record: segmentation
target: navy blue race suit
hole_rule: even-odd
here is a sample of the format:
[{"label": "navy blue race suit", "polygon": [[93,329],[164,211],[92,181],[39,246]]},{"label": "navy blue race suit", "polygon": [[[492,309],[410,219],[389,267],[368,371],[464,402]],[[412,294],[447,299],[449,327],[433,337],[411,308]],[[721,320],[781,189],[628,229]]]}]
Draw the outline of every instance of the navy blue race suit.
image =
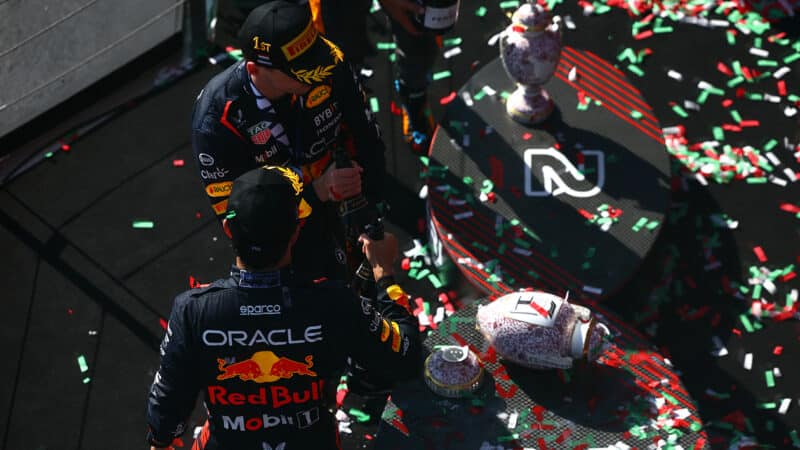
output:
[{"label": "navy blue race suit", "polygon": [[301,282],[286,270],[271,272],[249,272],[233,268],[230,278],[218,280],[204,288],[187,291],[176,298],[161,347],[161,363],[150,391],[147,404],[148,439],[152,446],[165,447],[184,432],[185,422],[193,409],[198,393],[202,393],[209,418],[194,447],[198,449],[266,450],[339,449],[338,426],[334,415],[336,387],[349,355],[357,358],[369,371],[389,380],[414,377],[421,366],[418,324],[407,308],[407,297],[389,276],[379,280],[380,292],[376,302],[359,300],[343,283],[335,281]]},{"label": "navy blue race suit", "polygon": [[385,174],[384,146],[377,123],[368,106],[364,92],[350,65],[345,62],[338,64],[331,75],[303,96],[286,96],[272,103],[258,92],[247,74],[244,61],[240,61],[214,77],[205,87],[196,100],[192,120],[192,144],[201,179],[212,204],[212,208],[221,220],[227,208],[227,198],[234,179],[243,173],[266,164],[277,165],[289,164],[302,168],[305,183],[304,198],[313,209],[293,250],[294,269],[313,277],[326,277],[345,279],[345,255],[341,248],[341,237],[336,236],[341,229],[332,203],[321,203],[310,183],[321,175],[331,162],[331,149],[336,145],[344,146],[363,169],[362,190],[370,202],[376,204],[383,200],[382,185]]}]

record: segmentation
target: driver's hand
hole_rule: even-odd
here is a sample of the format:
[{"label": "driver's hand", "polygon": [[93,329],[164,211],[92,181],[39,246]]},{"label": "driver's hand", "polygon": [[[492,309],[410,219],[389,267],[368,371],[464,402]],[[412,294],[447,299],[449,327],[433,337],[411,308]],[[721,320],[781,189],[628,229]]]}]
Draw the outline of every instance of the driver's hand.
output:
[{"label": "driver's hand", "polygon": [[362,187],[361,176],[363,169],[353,160],[353,167],[349,168],[336,168],[333,164],[326,169],[322,176],[312,182],[318,198],[323,201],[340,201],[357,195],[362,192]]},{"label": "driver's hand", "polygon": [[382,7],[392,19],[399,23],[410,35],[417,36],[423,33],[415,26],[411,19],[412,15],[424,14],[424,7],[421,6],[410,0],[379,0]]}]

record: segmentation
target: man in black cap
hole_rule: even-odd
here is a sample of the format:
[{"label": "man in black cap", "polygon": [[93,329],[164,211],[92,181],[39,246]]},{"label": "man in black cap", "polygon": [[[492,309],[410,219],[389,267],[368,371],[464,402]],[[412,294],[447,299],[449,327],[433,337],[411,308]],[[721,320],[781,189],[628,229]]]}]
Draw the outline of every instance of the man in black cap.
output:
[{"label": "man in black cap", "polygon": [[[427,89],[431,81],[433,65],[440,50],[436,35],[423,29],[415,18],[425,13],[425,4],[440,4],[448,2],[423,0],[379,0],[381,7],[388,17],[395,45],[395,86],[402,108],[402,133],[414,152],[426,153],[435,126],[428,100]],[[308,3],[317,29],[339,45],[353,64],[362,65],[367,54],[372,50],[366,33],[367,19],[373,6],[373,0],[294,0],[300,4]],[[239,46],[233,37],[249,13],[264,0],[217,0],[213,34],[212,40],[220,46]]]},{"label": "man in black cap", "polygon": [[[302,168],[304,182],[312,187],[303,194],[314,212],[301,234],[295,247],[294,259],[296,269],[317,277],[347,278],[342,242],[333,235],[340,227],[330,206],[339,201],[363,193],[371,204],[376,205],[383,200],[382,183],[385,173],[384,146],[377,123],[371,112],[357,77],[337,46],[319,33],[314,26],[308,6],[277,0],[255,8],[241,27],[239,37],[244,59],[213,78],[198,96],[192,117],[192,143],[201,177],[215,212],[220,219],[227,209],[227,198],[233,179],[250,169],[266,164],[278,165],[293,164]],[[336,168],[332,163],[332,149],[345,147],[356,164],[349,168]]]},{"label": "man in black cap", "polygon": [[298,173],[287,167],[267,166],[247,172],[234,181],[223,226],[231,238],[237,257],[229,278],[218,280],[207,287],[184,292],[176,298],[161,347],[161,362],[147,401],[148,441],[156,448],[168,447],[185,430],[185,421],[193,409],[198,392],[202,392],[209,417],[193,449],[340,449],[337,424],[334,416],[336,383],[345,367],[346,356],[355,356],[370,370],[391,381],[415,375],[419,367],[420,346],[417,322],[408,310],[408,298],[393,280],[393,262],[397,255],[397,242],[390,233],[380,242],[362,236],[363,248],[381,290],[376,303],[364,303],[339,281],[308,281],[295,277],[291,269],[291,249],[300,231],[303,184]]}]

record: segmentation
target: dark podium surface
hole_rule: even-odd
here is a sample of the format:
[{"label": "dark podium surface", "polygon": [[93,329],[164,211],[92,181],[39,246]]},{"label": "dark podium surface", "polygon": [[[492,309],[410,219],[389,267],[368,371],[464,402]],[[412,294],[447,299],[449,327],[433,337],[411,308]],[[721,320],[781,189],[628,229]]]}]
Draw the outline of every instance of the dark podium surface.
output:
[{"label": "dark podium surface", "polygon": [[[486,65],[465,84],[448,108],[432,143],[428,165],[428,203],[431,226],[446,251],[472,282],[487,293],[497,294],[514,288],[531,286],[561,295],[570,290],[572,298],[594,300],[606,297],[623,286],[639,266],[656,239],[669,203],[669,162],[660,127],[648,105],[620,71],[590,52],[565,47],[556,74],[545,86],[557,106],[553,115],[541,124],[529,128],[515,122],[506,114],[503,98],[515,88],[498,59]],[[575,66],[578,78],[571,82],[568,73]]]},{"label": "dark podium surface", "polygon": [[375,449],[504,449],[508,448],[583,449],[613,446],[621,442],[632,448],[643,449],[662,441],[690,449],[706,448],[707,442],[695,405],[676,375],[660,355],[650,350],[644,339],[613,315],[599,315],[612,331],[612,345],[595,364],[577,360],[569,370],[532,370],[501,360],[476,328],[475,314],[482,300],[457,312],[445,320],[424,342],[430,352],[438,345],[467,345],[483,360],[484,380],[479,389],[470,397],[459,399],[441,397],[432,392],[420,377],[396,388],[384,412],[375,444]]}]

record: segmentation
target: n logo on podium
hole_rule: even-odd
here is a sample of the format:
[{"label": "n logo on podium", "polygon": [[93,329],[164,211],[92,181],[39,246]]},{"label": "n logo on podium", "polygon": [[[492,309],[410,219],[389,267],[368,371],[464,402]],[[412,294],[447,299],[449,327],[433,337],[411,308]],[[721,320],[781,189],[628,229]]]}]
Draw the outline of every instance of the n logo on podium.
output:
[{"label": "n logo on podium", "polygon": [[[586,198],[594,196],[600,193],[604,184],[605,177],[604,152],[597,150],[584,150],[580,151],[586,156],[594,156],[597,160],[597,184],[587,189],[591,184],[581,172],[567,159],[565,155],[554,148],[550,147],[545,149],[535,148],[526,149],[524,154],[525,168],[525,195],[533,197],[555,196],[563,194],[578,198]],[[533,175],[535,170],[541,171],[541,184],[544,190],[535,190],[533,184]],[[569,175],[566,179],[561,176],[565,173]]]}]

